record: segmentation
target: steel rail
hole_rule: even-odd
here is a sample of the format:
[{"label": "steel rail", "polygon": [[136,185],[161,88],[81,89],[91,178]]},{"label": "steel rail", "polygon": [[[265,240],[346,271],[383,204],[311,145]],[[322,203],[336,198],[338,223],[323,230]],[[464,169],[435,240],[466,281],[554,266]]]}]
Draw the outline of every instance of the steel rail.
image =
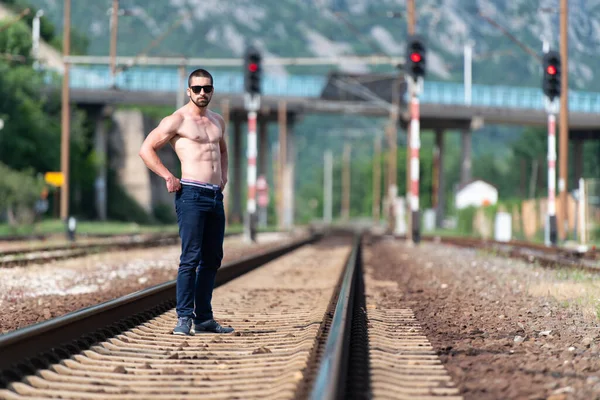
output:
[{"label": "steel rail", "polygon": [[[18,235],[4,235],[0,236],[0,243],[5,242],[27,241],[32,240],[46,240],[51,237],[57,234],[45,233],[38,233],[40,234]],[[151,235],[151,232],[118,233],[90,233],[85,232],[81,233],[77,233],[77,237],[86,238],[106,238],[117,237],[121,238],[126,237],[133,237],[141,235]]]},{"label": "steel rail", "polygon": [[[81,257],[95,253],[99,253],[118,250],[128,250],[172,245],[176,244],[179,240],[178,234],[168,234],[164,235],[160,235],[137,241],[129,239],[118,241],[101,243],[88,243],[81,245],[70,244],[28,249],[12,250],[0,253],[0,268],[7,268],[67,259]],[[37,257],[26,258],[28,254],[45,253],[49,252],[63,252],[56,254],[41,254]],[[241,235],[240,233],[226,233],[225,237]],[[19,258],[2,259],[11,256],[22,256]]]},{"label": "steel rail", "polygon": [[521,241],[515,241],[502,242],[493,240],[461,237],[452,237],[424,236],[421,240],[471,248],[479,248],[487,250],[495,251],[503,255],[515,258],[520,258],[530,262],[537,261],[543,266],[556,267],[564,266],[574,268],[579,268],[593,272],[600,272],[600,264],[597,263],[597,251],[580,252],[574,249],[563,248],[559,247],[548,247],[543,245]]},{"label": "steel rail", "polygon": [[42,234],[38,234],[36,235],[14,235],[0,236],[0,243],[5,242],[12,242],[28,240],[44,240],[49,236],[47,235]]},{"label": "steel rail", "polygon": [[310,395],[311,400],[324,400],[343,399],[345,394],[347,372],[349,356],[354,298],[355,297],[357,272],[361,261],[361,249],[362,233],[355,233],[352,251],[348,259],[335,309],[324,350],[324,354],[319,361],[319,365]]},{"label": "steel rail", "polygon": [[[593,260],[598,258],[598,250],[594,248],[583,251],[577,249],[571,248],[552,246],[547,246],[543,244],[524,241],[522,240],[498,241],[491,239],[476,238],[472,237],[449,236],[423,235],[421,239],[425,241],[429,241],[460,245],[474,247],[491,247],[495,246],[520,248],[539,251],[546,253],[558,254],[577,259],[588,259]],[[405,235],[395,236],[399,239],[405,239]]]},{"label": "steel rail", "polygon": [[162,241],[168,241],[172,239],[177,239],[179,235],[175,234],[154,235],[142,240],[136,241],[134,236],[127,236],[123,239],[110,242],[95,242],[80,244],[71,243],[67,244],[50,246],[14,249],[2,251],[0,251],[0,257],[21,254],[55,251],[70,250],[85,250],[94,248],[103,249],[111,249],[114,247],[128,246],[135,247],[143,246],[147,244],[156,243],[160,243]]},{"label": "steel rail", "polygon": [[[5,334],[0,336],[0,388],[4,388],[9,384],[61,360],[88,348],[97,343],[142,323],[174,307],[176,280],[168,282],[115,299]],[[215,286],[219,286],[256,268],[304,245],[320,240],[323,235],[314,233],[309,236],[294,241],[254,256],[249,256],[223,265],[217,272]]]}]

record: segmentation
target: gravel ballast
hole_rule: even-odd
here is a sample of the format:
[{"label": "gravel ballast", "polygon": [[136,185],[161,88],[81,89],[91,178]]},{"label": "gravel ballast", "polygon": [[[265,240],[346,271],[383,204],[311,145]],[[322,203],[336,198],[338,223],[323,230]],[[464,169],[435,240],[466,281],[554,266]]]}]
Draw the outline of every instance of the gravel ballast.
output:
[{"label": "gravel ballast", "polygon": [[[120,297],[176,278],[180,252],[180,245],[95,254],[78,258],[52,262],[46,264],[0,269],[0,334],[63,315],[67,313]],[[258,234],[256,244],[245,243],[241,235],[226,238],[224,245],[224,263],[264,251],[294,240],[296,236],[274,233]]]},{"label": "gravel ballast", "polygon": [[412,309],[465,399],[600,399],[600,327],[597,316],[593,311],[600,303],[600,276],[558,269],[547,269],[510,258],[498,257],[480,251],[426,243],[415,246],[397,240],[384,238],[372,244],[364,255],[374,267],[374,278],[398,282],[399,292],[387,301]]}]

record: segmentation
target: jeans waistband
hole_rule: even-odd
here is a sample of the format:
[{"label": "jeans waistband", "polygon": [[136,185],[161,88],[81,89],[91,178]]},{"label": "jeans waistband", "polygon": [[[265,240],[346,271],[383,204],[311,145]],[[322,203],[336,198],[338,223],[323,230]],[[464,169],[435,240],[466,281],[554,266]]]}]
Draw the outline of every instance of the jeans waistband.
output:
[{"label": "jeans waistband", "polygon": [[181,179],[180,182],[183,185],[200,188],[207,189],[215,191],[220,191],[221,189],[219,185],[212,184],[186,179]]}]

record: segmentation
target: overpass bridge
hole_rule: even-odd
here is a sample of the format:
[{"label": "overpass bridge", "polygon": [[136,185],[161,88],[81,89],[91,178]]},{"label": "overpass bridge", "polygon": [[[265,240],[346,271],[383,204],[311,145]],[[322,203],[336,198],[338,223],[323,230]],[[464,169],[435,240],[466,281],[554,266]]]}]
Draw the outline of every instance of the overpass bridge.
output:
[{"label": "overpass bridge", "polygon": [[[305,113],[332,113],[388,117],[394,107],[392,103],[394,84],[398,88],[400,99],[398,125],[406,126],[410,118],[406,105],[406,83],[397,75],[385,74],[355,75],[334,73],[327,75],[299,75],[279,76],[267,75],[263,76],[258,138],[260,143],[258,173],[265,173],[267,164],[266,127],[269,122],[278,121],[281,139],[279,152],[282,156],[281,175],[279,220],[282,227],[293,226],[294,135],[292,127],[297,115]],[[463,156],[461,182],[471,179],[471,131],[484,124],[547,125],[542,89],[526,87],[472,85],[471,102],[467,103],[463,84],[426,80],[421,97],[421,128],[435,130],[439,156],[443,153],[443,132],[448,129],[462,130]],[[107,65],[71,65],[70,88],[71,101],[84,106],[101,109],[106,105],[126,104],[175,106],[183,104],[187,77],[192,68],[135,66],[119,73],[113,81]],[[243,155],[241,148],[241,126],[247,118],[243,105],[243,73],[221,72],[214,74],[215,93],[212,102],[224,111],[233,128],[232,149],[232,220],[241,220],[241,162]],[[571,139],[591,139],[600,137],[600,93],[569,91],[569,122]],[[438,191],[442,194],[444,186],[442,168],[438,168]],[[52,78],[47,78],[50,85],[57,84]]]},{"label": "overpass bridge", "polygon": [[[267,107],[285,100],[291,110],[300,112],[321,113],[347,113],[377,116],[389,116],[391,96],[389,88],[396,77],[392,75],[352,75],[333,74],[328,76],[320,75],[293,75],[285,76],[265,75],[262,86],[264,103]],[[463,83],[426,81],[420,98],[422,119],[426,126],[429,120],[442,122],[443,126],[454,125],[453,121],[470,120],[475,117],[483,118],[487,123],[530,125],[546,125],[544,99],[540,88],[506,86],[500,85],[472,85],[471,101],[467,105]],[[107,66],[89,66],[77,65],[71,67],[70,89],[72,101],[83,104],[128,104],[176,106],[178,94],[183,95],[187,76],[175,67],[133,67],[117,75],[115,82],[117,89],[111,89],[112,80]],[[591,92],[569,91],[569,119],[571,128],[575,130],[600,130],[600,122],[596,115],[600,112],[600,93]],[[243,74],[230,72],[214,74],[215,100],[229,99],[233,109],[243,108]],[[328,88],[337,85],[339,89],[336,96],[327,95]],[[368,91],[362,98],[355,93]],[[374,86],[384,90],[373,91]]]}]

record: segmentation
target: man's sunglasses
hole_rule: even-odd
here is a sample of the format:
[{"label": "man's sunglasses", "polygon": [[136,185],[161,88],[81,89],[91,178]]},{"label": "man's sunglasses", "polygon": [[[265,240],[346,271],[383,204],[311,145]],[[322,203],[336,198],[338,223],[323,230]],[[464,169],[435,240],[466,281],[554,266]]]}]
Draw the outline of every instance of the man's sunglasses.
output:
[{"label": "man's sunglasses", "polygon": [[198,85],[194,85],[196,86],[191,86],[190,88],[195,94],[199,94],[201,91],[203,89],[205,93],[211,93],[213,90],[213,85],[202,85],[204,86]]}]

